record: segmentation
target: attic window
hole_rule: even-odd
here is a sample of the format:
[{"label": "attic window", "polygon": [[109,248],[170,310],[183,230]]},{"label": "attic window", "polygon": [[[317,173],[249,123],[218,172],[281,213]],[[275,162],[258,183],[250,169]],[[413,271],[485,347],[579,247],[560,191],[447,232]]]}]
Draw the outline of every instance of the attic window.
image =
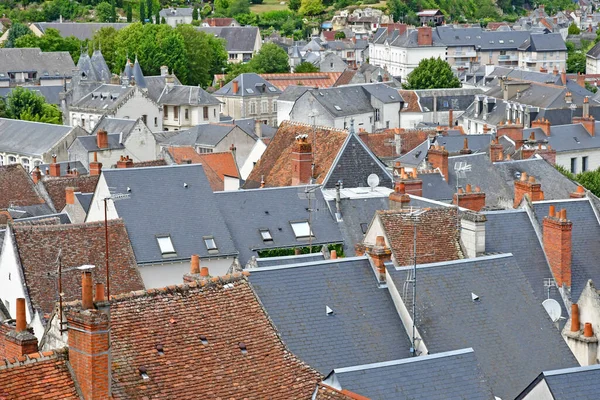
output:
[{"label": "attic window", "polygon": [[391,95],[389,97],[393,100],[395,100],[395,96]]},{"label": "attic window", "polygon": [[502,44],[504,43],[504,40],[499,40],[498,42]]},{"label": "attic window", "polygon": [[271,234],[269,229],[260,229],[259,231],[263,241],[273,241],[273,238]]},{"label": "attic window", "polygon": [[515,40],[511,39],[510,38],[509,43],[514,43],[514,41]]},{"label": "attic window", "polygon": [[214,251],[218,251],[218,248],[214,239],[215,238],[211,236],[209,237],[204,237],[203,239],[206,247],[209,252]]},{"label": "attic window", "polygon": [[253,94],[254,93],[253,89],[249,88],[246,88],[246,92],[250,94]]},{"label": "attic window", "polygon": [[158,236],[157,240],[161,253],[163,256],[168,255],[172,255],[176,253],[171,239],[170,236]]},{"label": "attic window", "polygon": [[208,345],[208,341],[206,336],[204,335],[200,335],[200,339],[202,344],[204,345]]},{"label": "attic window", "polygon": [[158,344],[157,343],[156,348],[158,355],[164,355],[164,348],[162,344]]},{"label": "attic window", "polygon": [[368,228],[368,224],[366,223],[360,223],[361,230],[363,234],[366,234]]},{"label": "attic window", "polygon": [[309,221],[301,221],[297,222],[292,222],[290,223],[295,235],[297,239],[306,238],[313,236],[312,230],[308,222]]},{"label": "attic window", "polygon": [[247,354],[247,347],[245,343],[244,342],[240,342],[239,345],[240,351],[241,349],[242,354]]},{"label": "attic window", "polygon": [[277,89],[273,87],[269,87],[268,89],[270,90],[268,91],[275,92],[277,91]]},{"label": "attic window", "polygon": [[145,380],[146,380],[150,379],[148,374],[147,373],[147,369],[145,367],[141,366],[140,368],[139,366],[139,372],[141,377]]},{"label": "attic window", "polygon": [[577,142],[575,143],[580,144],[580,142],[578,138],[577,137],[573,137],[573,139]]},{"label": "attic window", "polygon": [[341,107],[340,107],[336,105],[334,105],[334,107],[337,111],[341,111]]}]

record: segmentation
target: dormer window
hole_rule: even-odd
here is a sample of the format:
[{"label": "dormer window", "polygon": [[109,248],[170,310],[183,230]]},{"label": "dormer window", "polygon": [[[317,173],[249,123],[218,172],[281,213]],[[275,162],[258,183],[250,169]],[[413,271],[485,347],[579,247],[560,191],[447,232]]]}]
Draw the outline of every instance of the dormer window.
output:
[{"label": "dormer window", "polygon": [[269,241],[273,241],[273,238],[271,234],[269,229],[261,229],[259,230],[262,240],[266,242]]},{"label": "dormer window", "polygon": [[157,241],[162,255],[164,256],[168,256],[175,255],[176,253],[170,236],[164,235],[166,236],[157,236]]},{"label": "dormer window", "polygon": [[208,237],[204,237],[203,239],[206,247],[209,252],[217,252],[218,250],[218,248],[214,239],[214,237],[210,236]]},{"label": "dormer window", "polygon": [[309,238],[309,237],[313,236],[312,230],[308,221],[298,221],[296,222],[290,222],[292,228],[297,239]]}]

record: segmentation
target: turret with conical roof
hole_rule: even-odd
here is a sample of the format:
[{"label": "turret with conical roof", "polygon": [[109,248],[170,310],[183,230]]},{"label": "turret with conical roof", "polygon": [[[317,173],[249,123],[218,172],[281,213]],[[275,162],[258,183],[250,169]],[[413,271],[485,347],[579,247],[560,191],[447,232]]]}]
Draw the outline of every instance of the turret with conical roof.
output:
[{"label": "turret with conical roof", "polygon": [[140,65],[136,56],[132,74],[135,81],[136,86],[140,87],[141,88],[146,88],[146,84],[144,76]]},{"label": "turret with conical roof", "polygon": [[87,52],[82,49],[77,65],[81,79],[91,81],[96,81],[95,73],[92,66],[91,60]]},{"label": "turret with conical roof", "polygon": [[92,56],[90,60],[91,61],[91,65],[95,73],[95,79],[106,83],[110,83],[111,74],[110,70],[102,54],[100,49],[94,51]]},{"label": "turret with conical roof", "polygon": [[133,69],[131,61],[128,57],[127,59],[125,68],[123,72],[123,77],[130,81],[133,75]]}]

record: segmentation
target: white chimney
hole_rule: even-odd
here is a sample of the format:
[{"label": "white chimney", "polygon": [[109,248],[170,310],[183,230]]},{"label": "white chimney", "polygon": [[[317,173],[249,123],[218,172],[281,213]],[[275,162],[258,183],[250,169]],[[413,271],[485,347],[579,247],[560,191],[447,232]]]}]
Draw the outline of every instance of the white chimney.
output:
[{"label": "white chimney", "polygon": [[255,120],[255,135],[260,139],[262,139],[262,122],[259,120]]},{"label": "white chimney", "polygon": [[485,253],[485,225],[486,219],[485,215],[467,210],[461,217],[461,242],[468,258],[474,258],[481,254]]}]

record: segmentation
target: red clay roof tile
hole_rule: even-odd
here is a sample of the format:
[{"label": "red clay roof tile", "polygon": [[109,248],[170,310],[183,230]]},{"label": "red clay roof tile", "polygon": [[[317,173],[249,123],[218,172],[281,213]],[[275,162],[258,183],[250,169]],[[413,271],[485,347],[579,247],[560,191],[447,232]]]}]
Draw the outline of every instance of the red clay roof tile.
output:
[{"label": "red clay roof tile", "polygon": [[48,177],[42,181],[45,188],[57,212],[61,212],[66,204],[66,196],[65,189],[68,187],[74,187],[78,191],[84,193],[94,193],[100,175],[88,175],[86,176],[78,176]]},{"label": "red clay roof tile", "polygon": [[45,202],[36,190],[33,182],[24,168],[19,164],[5,166],[0,166],[0,209],[5,209],[11,206],[24,206],[42,204]]}]

